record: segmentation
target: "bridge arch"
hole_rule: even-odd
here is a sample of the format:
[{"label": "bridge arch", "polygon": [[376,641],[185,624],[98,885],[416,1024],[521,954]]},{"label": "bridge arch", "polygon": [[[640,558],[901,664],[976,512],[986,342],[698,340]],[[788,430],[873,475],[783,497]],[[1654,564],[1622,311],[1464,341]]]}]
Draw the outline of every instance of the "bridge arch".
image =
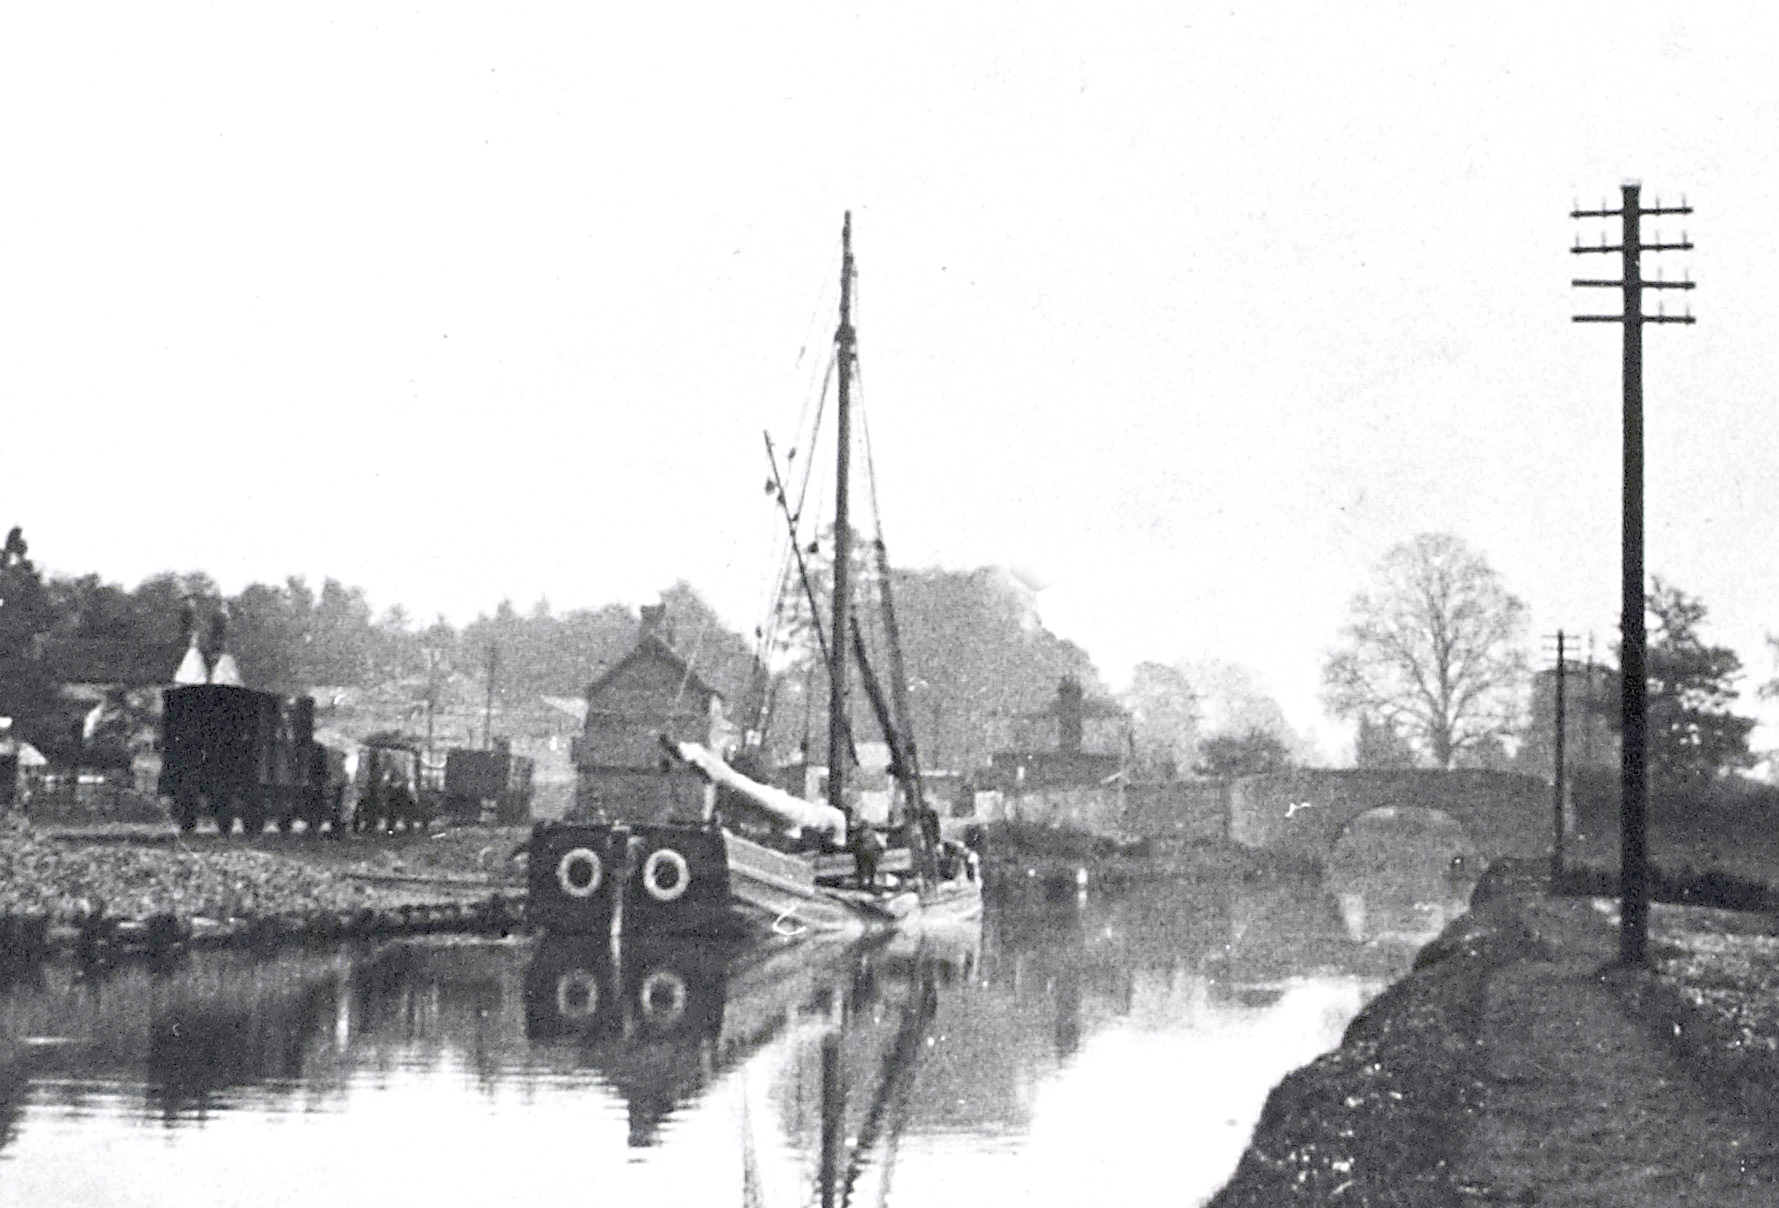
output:
[{"label": "bridge arch", "polygon": [[1331,837],[1330,852],[1340,851],[1343,842],[1360,837],[1366,828],[1395,826],[1412,832],[1442,832],[1441,837],[1461,848],[1477,849],[1475,843],[1457,817],[1434,805],[1401,806],[1385,805],[1354,813],[1343,822]]}]

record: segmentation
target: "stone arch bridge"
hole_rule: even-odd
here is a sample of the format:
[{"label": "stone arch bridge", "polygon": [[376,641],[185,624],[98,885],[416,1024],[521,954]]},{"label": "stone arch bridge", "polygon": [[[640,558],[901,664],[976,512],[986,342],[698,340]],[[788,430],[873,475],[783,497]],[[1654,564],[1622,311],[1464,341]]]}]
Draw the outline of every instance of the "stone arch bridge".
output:
[{"label": "stone arch bridge", "polygon": [[1476,770],[1386,769],[1305,769],[1236,779],[1228,789],[1228,834],[1241,845],[1319,860],[1325,859],[1355,817],[1384,807],[1436,809],[1454,819],[1486,860],[1507,856],[1543,856],[1551,849],[1553,821],[1549,787],[1539,779],[1526,775]]}]

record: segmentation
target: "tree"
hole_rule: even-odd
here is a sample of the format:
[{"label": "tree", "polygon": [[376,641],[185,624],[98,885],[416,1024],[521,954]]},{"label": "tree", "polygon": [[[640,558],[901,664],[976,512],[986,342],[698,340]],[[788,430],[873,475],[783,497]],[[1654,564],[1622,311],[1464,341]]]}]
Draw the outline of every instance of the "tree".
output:
[{"label": "tree", "polygon": [[1667,792],[1694,790],[1727,772],[1753,763],[1748,741],[1755,721],[1730,712],[1742,666],[1736,653],[1727,647],[1706,645],[1698,633],[1708,611],[1702,603],[1656,577],[1645,599],[1650,629],[1646,652],[1647,693],[1646,700],[1647,767],[1652,787]]},{"label": "tree", "polygon": [[1131,686],[1120,701],[1130,713],[1133,745],[1139,774],[1144,779],[1170,779],[1196,762],[1200,719],[1197,695],[1185,673],[1179,668],[1146,661],[1135,667]]},{"label": "tree", "polygon": [[1355,766],[1361,768],[1403,768],[1415,766],[1417,761],[1415,749],[1397,730],[1394,724],[1387,720],[1376,720],[1369,713],[1359,715],[1354,758]]},{"label": "tree", "polygon": [[19,718],[21,730],[30,738],[60,737],[53,732],[59,724],[57,689],[39,657],[42,640],[51,629],[55,618],[50,596],[29,556],[21,528],[13,527],[0,551],[0,715]]},{"label": "tree", "polygon": [[1268,733],[1278,739],[1293,763],[1313,760],[1310,744],[1293,730],[1282,708],[1253,669],[1243,664],[1217,658],[1201,658],[1179,665],[1192,685],[1196,703],[1200,733],[1240,735],[1253,731]]},{"label": "tree", "polygon": [[1254,728],[1241,733],[1221,733],[1204,740],[1200,747],[1200,760],[1195,770],[1202,776],[1229,777],[1261,774],[1285,770],[1293,764],[1284,742],[1276,735],[1265,730]]},{"label": "tree", "polygon": [[[1051,705],[1062,676],[1076,675],[1091,698],[1105,696],[1105,688],[1085,651],[1049,632],[1039,621],[1033,595],[1003,569],[983,567],[964,571],[892,568],[889,578],[908,684],[915,741],[925,767],[966,768],[980,766],[1006,741],[1013,720]],[[767,631],[778,635],[779,644],[767,652],[773,671],[767,732],[769,746],[782,755],[809,741],[823,759],[829,688],[803,588],[794,581]],[[854,608],[878,679],[888,685],[889,667],[881,602],[881,576],[874,544],[859,542],[870,555],[855,563]],[[876,738],[879,728],[855,669],[849,699],[849,722],[859,739]],[[831,552],[824,554],[807,555],[816,599],[824,600],[831,578]],[[820,618],[824,633],[832,620],[824,613]]]},{"label": "tree", "polygon": [[1378,569],[1375,586],[1354,596],[1340,643],[1324,663],[1324,700],[1333,715],[1350,720],[1366,717],[1392,725],[1436,767],[1451,768],[1467,751],[1514,732],[1528,666],[1522,645],[1526,606],[1505,590],[1496,572],[1459,538],[1446,534],[1422,534],[1388,552]]},{"label": "tree", "polygon": [[660,601],[664,605],[675,648],[705,682],[722,694],[731,719],[744,723],[752,723],[759,711],[759,697],[763,689],[756,676],[753,643],[728,627],[704,598],[687,582],[681,579],[661,592]]}]

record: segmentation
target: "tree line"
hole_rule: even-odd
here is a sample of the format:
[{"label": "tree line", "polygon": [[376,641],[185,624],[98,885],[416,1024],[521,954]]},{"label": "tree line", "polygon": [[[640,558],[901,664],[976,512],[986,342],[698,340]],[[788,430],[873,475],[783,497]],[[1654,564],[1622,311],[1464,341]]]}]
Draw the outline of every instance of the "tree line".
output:
[{"label": "tree line", "polygon": [[[161,573],[128,588],[94,575],[44,576],[32,560],[22,533],[15,528],[0,557],[0,713],[17,719],[17,731],[50,753],[66,757],[86,704],[70,702],[62,689],[74,683],[165,684],[194,642],[209,661],[227,649],[247,686],[289,694],[355,687],[415,706],[480,699],[489,685],[501,709],[547,696],[576,698],[636,644],[641,623],[637,610],[617,603],[558,612],[544,599],[523,610],[507,600],[460,627],[439,616],[423,623],[398,604],[376,613],[363,590],[327,577],[316,587],[299,575],[226,593],[204,572]],[[996,742],[996,720],[1041,709],[1052,701],[1060,677],[1072,674],[1101,696],[1106,689],[1086,652],[1039,626],[1030,600],[1000,571],[895,570],[892,574],[904,639],[910,708],[928,766],[971,768],[984,762]],[[788,754],[826,733],[827,674],[811,629],[791,618],[790,638],[774,655],[760,648],[765,626],[746,636],[731,629],[693,586],[681,580],[661,592],[673,646],[701,678],[726,697],[732,716],[764,732],[775,751]],[[876,723],[856,687],[854,732],[872,738]],[[879,657],[881,634],[862,605]]]},{"label": "tree line", "polygon": [[[1323,666],[1324,700],[1331,714],[1356,723],[1355,762],[1360,766],[1511,767],[1510,751],[1524,739],[1533,682],[1525,646],[1527,609],[1480,554],[1450,534],[1423,534],[1390,550],[1378,566],[1369,587],[1352,598],[1347,622]],[[1734,650],[1708,642],[1702,632],[1708,612],[1702,601],[1656,576],[1646,592],[1647,764],[1652,790],[1659,795],[1687,798],[1757,761],[1748,743],[1756,722],[1734,710],[1743,667]],[[1615,730],[1619,724],[1618,673],[1610,668],[1585,706]],[[1762,687],[1764,695],[1779,694],[1779,680]]]},{"label": "tree line", "polygon": [[[635,644],[639,615],[618,603],[558,612],[544,599],[521,611],[509,599],[465,625],[418,620],[398,604],[375,613],[363,590],[327,577],[318,588],[297,576],[227,594],[203,572],[158,574],[129,589],[92,575],[44,577],[14,527],[0,551],[0,711],[39,745],[60,745],[71,719],[62,686],[91,679],[163,683],[193,640],[211,658],[226,646],[250,686],[291,693],[326,687],[373,687],[420,704],[492,690],[502,706],[546,696],[574,698]],[[1481,555],[1450,534],[1423,534],[1390,550],[1357,596],[1322,669],[1326,708],[1355,726],[1354,762],[1360,766],[1515,767],[1514,748],[1523,746],[1534,682],[1526,649],[1526,608]],[[911,720],[926,766],[966,770],[983,765],[1004,733],[1000,721],[1049,707],[1062,677],[1073,676],[1100,700],[1114,698],[1085,651],[1039,624],[1032,596],[1005,572],[895,569],[888,571],[903,648]],[[1252,674],[1236,664],[1143,662],[1117,700],[1128,711],[1133,772],[1142,779],[1271,771],[1309,760],[1311,753]],[[777,754],[825,740],[827,683],[818,628],[799,589],[752,635],[734,632],[690,583],[679,581],[661,592],[677,649]],[[1734,711],[1741,664],[1734,651],[1705,640],[1705,605],[1658,578],[1649,590],[1649,767],[1656,788],[1696,786],[1750,765],[1752,720]],[[860,604],[869,659],[886,668],[886,618]],[[875,721],[863,693],[854,690],[854,733],[875,736]],[[873,586],[885,567],[862,556],[854,580]],[[827,572],[812,558],[812,592],[821,599]],[[1609,722],[1616,723],[1616,691],[1601,693]]]}]

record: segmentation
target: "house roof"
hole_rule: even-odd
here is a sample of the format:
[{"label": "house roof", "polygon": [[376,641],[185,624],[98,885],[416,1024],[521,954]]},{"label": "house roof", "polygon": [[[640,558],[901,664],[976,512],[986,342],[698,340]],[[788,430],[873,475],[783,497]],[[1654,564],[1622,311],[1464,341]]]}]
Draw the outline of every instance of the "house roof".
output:
[{"label": "house roof", "polygon": [[[1128,718],[1129,711],[1114,702],[1104,700],[1084,699],[1079,707],[1083,718]],[[1023,720],[1035,720],[1054,719],[1061,714],[1060,702],[1053,701],[1044,708],[1030,712],[1014,715]]]},{"label": "house roof", "polygon": [[683,678],[685,688],[695,691],[705,698],[723,699],[723,694],[706,683],[666,641],[651,631],[643,634],[633,649],[606,671],[588,687],[586,695],[589,701],[629,668],[639,662],[651,659],[665,663]]},{"label": "house roof", "polygon": [[546,707],[571,717],[578,722],[584,721],[588,708],[588,701],[584,698],[579,699],[546,695],[539,697]]}]

